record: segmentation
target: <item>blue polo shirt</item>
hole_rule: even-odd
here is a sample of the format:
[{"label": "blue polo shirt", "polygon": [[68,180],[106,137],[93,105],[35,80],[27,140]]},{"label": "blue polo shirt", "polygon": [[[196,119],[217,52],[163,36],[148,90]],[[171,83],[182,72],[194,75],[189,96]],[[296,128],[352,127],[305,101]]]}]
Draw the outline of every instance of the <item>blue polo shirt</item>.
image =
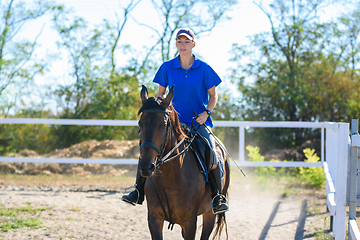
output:
[{"label": "blue polo shirt", "polygon": [[[193,65],[187,70],[181,67],[179,56],[171,60],[165,62],[161,65],[154,78],[153,81],[164,87],[170,87],[174,85],[174,97],[172,101],[174,107],[179,114],[180,121],[191,127],[191,122],[194,115],[192,111],[195,110],[196,113],[200,114],[206,109],[209,99],[208,90],[213,87],[221,83],[221,79],[211,67],[206,63],[198,59],[194,55],[195,59]],[[205,124],[211,127],[214,127],[210,116],[205,123]]]}]

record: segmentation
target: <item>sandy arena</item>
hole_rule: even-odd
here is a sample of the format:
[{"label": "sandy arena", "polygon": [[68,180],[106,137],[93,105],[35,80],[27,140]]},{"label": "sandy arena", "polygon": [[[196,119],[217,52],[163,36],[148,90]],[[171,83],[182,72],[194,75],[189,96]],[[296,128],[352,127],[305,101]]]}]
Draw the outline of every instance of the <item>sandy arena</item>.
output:
[{"label": "sandy arena", "polygon": [[[146,204],[134,207],[121,201],[122,191],[78,191],[74,189],[58,189],[54,188],[42,189],[34,187],[22,188],[10,186],[0,186],[0,205],[10,208],[28,205],[35,207],[45,207],[49,209],[37,213],[42,223],[42,228],[38,229],[22,228],[0,233],[0,239],[125,239],[129,240],[150,239],[150,235],[147,225],[147,213]],[[228,234],[230,240],[241,239],[253,240],[258,239],[276,240],[283,239],[317,239],[316,235],[329,233],[329,215],[326,211],[325,199],[322,194],[315,196],[299,192],[296,196],[285,197],[279,193],[272,193],[252,190],[251,183],[247,185],[232,183],[230,190],[230,210],[227,214]],[[176,225],[173,231],[167,230],[167,222],[164,226],[164,239],[181,239],[180,227]],[[196,239],[199,239],[200,231],[199,229]],[[221,239],[226,239],[224,234]]]}]

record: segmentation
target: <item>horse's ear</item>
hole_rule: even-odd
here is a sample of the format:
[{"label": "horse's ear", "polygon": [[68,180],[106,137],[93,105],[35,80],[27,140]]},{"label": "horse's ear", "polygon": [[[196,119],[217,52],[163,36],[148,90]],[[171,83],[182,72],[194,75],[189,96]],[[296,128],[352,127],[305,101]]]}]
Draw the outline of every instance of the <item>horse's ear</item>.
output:
[{"label": "horse's ear", "polygon": [[165,108],[166,109],[170,104],[174,95],[174,85],[170,88],[169,92],[163,102],[163,104]]},{"label": "horse's ear", "polygon": [[140,94],[142,103],[144,103],[147,99],[148,101],[149,96],[148,95],[148,91],[146,87],[147,86],[142,85],[141,93]]}]

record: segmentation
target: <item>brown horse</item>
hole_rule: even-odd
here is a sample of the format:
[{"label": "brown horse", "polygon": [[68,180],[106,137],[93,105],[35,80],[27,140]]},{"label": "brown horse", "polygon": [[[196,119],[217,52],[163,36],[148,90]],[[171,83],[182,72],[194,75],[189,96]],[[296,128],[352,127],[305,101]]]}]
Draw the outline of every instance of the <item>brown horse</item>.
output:
[{"label": "brown horse", "polygon": [[[182,237],[187,240],[195,239],[197,224],[197,215],[203,215],[203,221],[201,239],[209,239],[216,222],[216,227],[214,235],[214,239],[220,236],[224,226],[226,231],[226,225],[225,212],[215,215],[212,212],[212,206],[211,189],[205,180],[204,174],[200,172],[195,153],[188,149],[188,139],[181,128],[177,114],[171,103],[174,93],[172,87],[165,99],[160,97],[156,98],[152,97],[149,98],[147,88],[143,86],[141,92],[142,107],[137,114],[142,114],[139,121],[140,133],[140,150],[139,167],[142,176],[147,178],[145,185],[145,195],[147,200],[148,214],[148,224],[152,239],[163,239],[162,232],[164,221],[170,222],[169,227],[174,224],[180,225],[182,229]],[[228,157],[218,145],[216,151],[221,156],[225,170],[223,182],[223,194],[226,195],[229,186],[230,176],[230,170]]]}]

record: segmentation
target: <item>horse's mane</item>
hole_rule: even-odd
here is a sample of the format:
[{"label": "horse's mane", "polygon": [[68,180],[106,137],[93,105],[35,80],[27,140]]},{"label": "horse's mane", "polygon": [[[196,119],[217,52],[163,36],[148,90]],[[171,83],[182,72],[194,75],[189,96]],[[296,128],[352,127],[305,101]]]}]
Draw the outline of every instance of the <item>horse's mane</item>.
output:
[{"label": "horse's mane", "polygon": [[183,130],[182,130],[178,115],[178,114],[172,105],[172,102],[165,110],[165,108],[162,104],[164,98],[160,97],[154,98],[156,97],[150,97],[144,102],[142,106],[139,110],[137,114],[137,116],[138,116],[145,111],[143,110],[152,109],[157,109],[165,111],[167,110],[169,113],[171,121],[172,127],[173,125],[173,129],[177,134],[179,139],[180,136],[184,137],[187,137]]}]

